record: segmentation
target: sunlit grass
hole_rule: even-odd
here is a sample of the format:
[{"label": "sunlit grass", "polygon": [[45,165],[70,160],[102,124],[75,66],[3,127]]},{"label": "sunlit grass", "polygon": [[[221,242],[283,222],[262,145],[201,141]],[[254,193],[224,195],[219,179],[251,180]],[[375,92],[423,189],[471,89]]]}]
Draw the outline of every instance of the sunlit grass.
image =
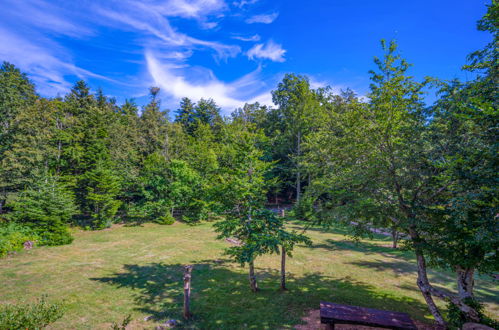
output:
[{"label": "sunlit grass", "polygon": [[[317,309],[320,300],[407,312],[415,319],[428,321],[430,317],[415,283],[415,267],[410,253],[389,248],[389,241],[381,238],[371,241],[362,241],[358,244],[348,240],[339,229],[329,232],[313,230],[308,232],[314,242],[313,247],[297,247],[293,258],[288,260],[289,291],[280,293],[278,272],[280,259],[277,255],[261,257],[256,262],[261,292],[254,294],[249,291],[245,269],[227,261],[222,252],[228,243],[216,240],[210,223],[193,226],[177,223],[171,226],[147,224],[142,227],[116,226],[112,229],[94,232],[76,231],[74,244],[66,246],[37,248],[0,260],[0,303],[35,299],[46,293],[53,300],[64,299],[69,307],[65,316],[53,325],[54,329],[78,328],[83,329],[108,328],[131,313],[133,328],[152,327],[171,318],[181,319],[182,277],[182,265],[194,264],[192,309],[195,318],[185,326],[204,329],[273,328],[288,328],[299,323],[308,310]],[[487,303],[488,313],[497,315],[499,311],[498,286],[487,278],[478,278],[477,283],[477,296]],[[440,287],[453,289],[453,275],[439,271],[431,271],[431,278]]]}]

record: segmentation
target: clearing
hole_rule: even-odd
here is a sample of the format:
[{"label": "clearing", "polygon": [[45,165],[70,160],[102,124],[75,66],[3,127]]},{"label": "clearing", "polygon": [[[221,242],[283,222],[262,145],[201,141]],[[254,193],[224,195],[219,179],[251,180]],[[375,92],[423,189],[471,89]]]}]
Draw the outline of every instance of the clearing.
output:
[{"label": "clearing", "polygon": [[[222,251],[229,243],[218,241],[210,223],[193,226],[180,223],[169,226],[149,224],[139,227],[115,226],[111,229],[100,231],[76,231],[74,243],[67,246],[35,248],[0,260],[0,303],[24,300],[31,301],[47,293],[49,300],[66,300],[68,307],[65,316],[50,327],[54,329],[108,329],[113,322],[121,322],[128,314],[132,314],[131,328],[151,328],[169,319],[181,319],[182,301],[182,265],[195,264],[192,282],[192,311],[195,319],[185,326],[204,329],[275,328],[289,328],[302,323],[301,319],[318,307],[320,300],[409,313],[417,321],[430,322],[430,316],[415,283],[416,275],[411,253],[391,249],[389,239],[380,236],[375,240],[363,240],[357,244],[347,239],[340,227],[329,231],[314,229],[308,232],[314,243],[312,247],[297,247],[293,258],[288,259],[288,291],[280,293],[278,272],[280,257],[276,255],[261,257],[255,263],[261,291],[255,295],[250,292],[247,279],[247,269],[228,261]],[[476,279],[476,295],[486,303],[488,314],[499,315],[499,287],[491,278],[483,276]],[[444,271],[430,271],[431,279],[438,287],[453,289],[453,275]]]}]

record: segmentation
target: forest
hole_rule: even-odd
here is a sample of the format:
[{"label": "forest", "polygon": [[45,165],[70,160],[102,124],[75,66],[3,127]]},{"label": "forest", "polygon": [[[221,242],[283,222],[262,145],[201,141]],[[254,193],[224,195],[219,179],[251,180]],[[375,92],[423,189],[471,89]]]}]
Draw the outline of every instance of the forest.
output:
[{"label": "forest", "polygon": [[[194,100],[184,96],[176,110],[168,111],[161,106],[161,88],[151,87],[148,105],[140,107],[131,99],[120,105],[100,89],[92,90],[85,81],[77,81],[69,93],[59,97],[47,98],[39,96],[32,81],[12,63],[3,62],[0,71],[0,257],[7,258],[30,242],[36,246],[54,246],[72,244],[75,230],[98,231],[120,224],[139,226],[150,222],[168,226],[178,221],[189,224],[193,230],[201,223],[212,223],[218,239],[237,241],[225,251],[231,260],[248,268],[250,290],[258,292],[258,257],[271,254],[291,256],[295,246],[312,245],[307,228],[330,228],[339,224],[348,229],[348,236],[356,240],[371,237],[375,231],[389,233],[394,248],[412,252],[417,273],[417,286],[436,324],[451,326],[469,321],[498,326],[485,312],[474,292],[475,277],[479,274],[496,274],[499,265],[498,198],[498,56],[497,52],[499,15],[497,2],[492,2],[477,28],[492,34],[492,43],[470,55],[463,67],[474,78],[467,81],[443,81],[434,76],[418,81],[410,75],[411,65],[401,56],[396,41],[381,41],[383,56],[374,60],[369,94],[361,97],[348,88],[337,94],[329,87],[312,88],[307,76],[288,73],[271,93],[274,106],[247,104],[225,117],[214,99]],[[432,284],[428,269],[434,267],[454,273],[456,292],[450,292]],[[442,311],[436,300],[446,301],[449,311]],[[300,229],[289,227],[289,221],[300,221]],[[277,209],[286,211],[285,218],[275,213]],[[430,105],[427,101],[429,93],[436,95]],[[286,289],[284,269],[280,285]]]}]

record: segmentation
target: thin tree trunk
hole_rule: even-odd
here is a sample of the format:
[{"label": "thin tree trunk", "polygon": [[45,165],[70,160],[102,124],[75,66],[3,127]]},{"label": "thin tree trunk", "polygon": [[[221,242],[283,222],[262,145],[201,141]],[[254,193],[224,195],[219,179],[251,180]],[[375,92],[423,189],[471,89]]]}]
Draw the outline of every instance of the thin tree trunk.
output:
[{"label": "thin tree trunk", "polygon": [[190,312],[190,304],[191,282],[191,277],[193,266],[189,265],[184,267],[184,302],[183,315],[185,319],[187,319],[191,318],[192,314]]},{"label": "thin tree trunk", "polygon": [[417,251],[416,252],[417,263],[418,269],[418,275],[417,284],[426,302],[431,313],[435,319],[438,324],[445,326],[446,324],[440,312],[433,299],[431,292],[431,286],[427,277],[426,261],[423,255]]},{"label": "thin tree trunk", "polygon": [[467,298],[473,298],[474,294],[473,292],[474,286],[474,268],[465,268],[457,267],[456,272],[457,276],[457,280],[458,294],[460,299],[463,300]]},{"label": "thin tree trunk", "polygon": [[467,317],[470,321],[479,322],[480,318],[476,310],[466,304],[458,297],[449,294],[432,286],[429,281],[427,274],[426,260],[421,250],[417,245],[421,240],[418,234],[414,228],[410,228],[409,233],[415,247],[415,251],[418,269],[418,275],[417,284],[427,303],[430,311],[438,323],[445,326],[445,322],[433,300],[432,295],[443,299],[448,300],[458,307]]},{"label": "thin tree trunk", "polygon": [[287,290],[286,287],[286,250],[284,246],[282,246],[281,251],[281,290]]},{"label": "thin tree trunk", "polygon": [[2,189],[2,193],[0,197],[0,214],[4,213],[3,212],[3,207],[6,202],[7,198],[6,190],[4,186]]},{"label": "thin tree trunk", "polygon": [[[296,189],[296,202],[298,203],[300,202],[301,194],[301,173],[299,167],[299,160],[298,158],[297,166],[297,170]],[[300,157],[301,155],[301,133],[299,130],[297,137],[297,156]]]},{"label": "thin tree trunk", "polygon": [[256,278],[254,270],[254,263],[255,262],[251,261],[249,263],[249,279],[250,287],[253,292],[257,292],[258,291],[258,287]]},{"label": "thin tree trunk", "polygon": [[392,227],[392,247],[393,249],[397,249],[398,246],[399,234],[395,227]]}]

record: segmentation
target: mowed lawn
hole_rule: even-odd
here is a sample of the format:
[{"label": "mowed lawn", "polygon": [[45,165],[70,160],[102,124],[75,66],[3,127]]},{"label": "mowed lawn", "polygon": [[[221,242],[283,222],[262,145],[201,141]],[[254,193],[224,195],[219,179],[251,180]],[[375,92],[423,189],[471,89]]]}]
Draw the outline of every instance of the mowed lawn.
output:
[{"label": "mowed lawn", "polygon": [[[290,328],[299,323],[309,310],[316,309],[321,300],[411,313],[414,319],[429,322],[430,317],[416,285],[415,267],[410,253],[389,248],[390,241],[381,237],[376,240],[362,241],[357,244],[347,239],[340,229],[328,231],[312,230],[308,232],[314,243],[312,247],[297,247],[293,259],[288,259],[289,291],[279,292],[279,255],[257,258],[256,265],[261,292],[254,294],[249,291],[246,269],[228,261],[222,251],[229,243],[217,240],[210,223],[193,226],[177,223],[171,226],[149,224],[139,227],[116,226],[102,231],[76,231],[74,243],[67,246],[34,248],[0,260],[0,303],[15,302],[21,300],[31,301],[47,293],[50,301],[64,299],[67,304],[67,310],[63,318],[52,325],[52,329],[109,329],[112,323],[120,321],[130,313],[133,319],[130,328],[152,328],[169,319],[181,319],[182,301],[182,265],[194,263],[192,309],[194,320],[182,326],[189,328],[211,329],[272,328]],[[477,294],[487,305],[487,312],[496,317],[499,313],[499,292],[497,284],[488,277],[481,277],[476,280]],[[451,273],[432,271],[431,278],[436,285],[447,288],[453,288],[453,277]]]}]

